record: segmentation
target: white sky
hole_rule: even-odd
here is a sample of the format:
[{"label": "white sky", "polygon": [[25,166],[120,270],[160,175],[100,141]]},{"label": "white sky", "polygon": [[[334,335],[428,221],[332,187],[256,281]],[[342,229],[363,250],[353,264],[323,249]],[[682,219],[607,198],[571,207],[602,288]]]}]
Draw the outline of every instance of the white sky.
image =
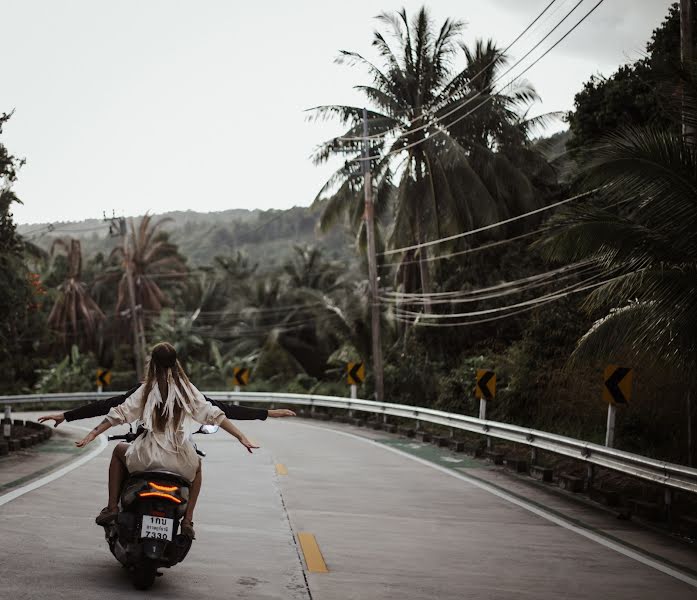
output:
[{"label": "white sky", "polygon": [[[232,208],[280,208],[309,204],[332,169],[314,166],[307,158],[315,145],[341,130],[336,123],[307,123],[304,109],[321,104],[363,104],[363,99],[351,86],[369,81],[363,70],[333,64],[340,48],[358,51],[374,59],[370,43],[377,13],[406,7],[411,15],[424,2],[407,0],[271,0],[252,2],[225,0],[119,0],[0,0],[0,55],[4,57],[0,87],[0,111],[16,110],[1,139],[12,153],[28,160],[14,189],[25,203],[13,210],[19,224],[101,217],[103,211],[126,215],[175,210],[217,211]],[[620,63],[639,58],[651,33],[667,12],[671,0],[607,0],[582,26],[526,75],[544,100],[535,112],[571,109],[574,95],[592,73],[610,74]],[[504,48],[546,4],[549,0],[435,0],[427,4],[438,25],[448,16],[468,22],[464,37],[470,43],[477,37],[492,37]],[[551,27],[551,21],[542,21],[544,26],[511,50],[512,57],[520,56]],[[557,0],[556,22],[577,0]],[[566,23],[572,23],[596,2],[586,0]]]}]

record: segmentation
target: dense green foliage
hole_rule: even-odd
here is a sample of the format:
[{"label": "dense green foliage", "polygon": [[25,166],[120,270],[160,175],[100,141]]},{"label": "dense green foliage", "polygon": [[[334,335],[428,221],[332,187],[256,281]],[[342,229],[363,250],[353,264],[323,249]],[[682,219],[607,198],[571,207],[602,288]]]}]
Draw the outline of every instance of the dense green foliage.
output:
[{"label": "dense green foliage", "polygon": [[[383,62],[374,66],[357,53],[343,52],[341,60],[367,69],[369,82],[360,88],[367,96],[371,153],[393,153],[372,162],[381,251],[465,231],[550,204],[586,186],[606,185],[604,194],[573,204],[541,225],[555,211],[442,244],[379,256],[386,400],[477,414],[473,379],[477,368],[495,368],[500,387],[488,414],[493,418],[600,441],[607,407],[601,401],[601,372],[608,359],[635,366],[639,383],[631,409],[618,418],[617,442],[623,448],[684,460],[684,386],[671,384],[675,363],[694,370],[696,210],[695,149],[679,138],[676,106],[665,100],[687,76],[675,68],[676,8],[654,33],[645,58],[604,79],[592,78],[577,96],[568,131],[536,141],[527,111],[537,98],[530,84],[500,94],[494,82],[507,60],[492,41],[465,41],[462,24],[448,19],[438,28],[423,9],[410,20],[404,11],[380,17],[379,24],[394,35],[375,34],[374,43]],[[92,389],[96,365],[113,368],[113,389],[130,387],[135,379],[132,318],[123,271],[130,259],[148,342],[172,340],[197,386],[209,389],[229,389],[234,366],[252,367],[252,390],[347,394],[345,362],[372,359],[363,222],[363,179],[359,163],[362,109],[329,105],[315,110],[315,116],[337,118],[346,131],[318,148],[316,161],[340,155],[348,160],[329,181],[312,207],[277,211],[228,211],[216,214],[176,213],[131,220],[128,257],[99,221],[54,226],[56,231],[16,236],[9,212],[11,195],[2,196],[1,284],[2,391]],[[46,261],[28,241],[50,247],[66,249]],[[18,161],[4,161],[6,180],[13,180]],[[370,369],[360,395],[370,398],[373,384]],[[605,282],[590,297],[585,286]],[[484,100],[483,108],[458,119]],[[568,362],[581,339],[576,362]],[[29,264],[41,279],[29,279]]]}]

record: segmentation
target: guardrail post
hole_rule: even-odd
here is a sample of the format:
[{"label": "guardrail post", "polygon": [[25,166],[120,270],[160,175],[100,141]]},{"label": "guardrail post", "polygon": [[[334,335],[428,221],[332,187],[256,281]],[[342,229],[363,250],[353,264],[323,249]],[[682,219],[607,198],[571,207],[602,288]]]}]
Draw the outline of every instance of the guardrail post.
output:
[{"label": "guardrail post", "polygon": [[669,488],[664,488],[664,516],[666,520],[670,522],[672,517],[672,490]]},{"label": "guardrail post", "polygon": [[538,461],[538,453],[537,448],[533,447],[530,450],[530,464],[532,465],[536,465]]},{"label": "guardrail post", "polygon": [[11,410],[11,406],[5,406],[5,411],[3,421],[3,437],[8,440],[11,436],[12,427]]},{"label": "guardrail post", "polygon": [[588,463],[586,466],[586,486],[587,490],[591,489],[594,485],[595,473],[595,465]]},{"label": "guardrail post", "polygon": [[610,403],[608,406],[607,427],[606,432],[606,438],[605,445],[608,447],[613,447],[614,445],[615,424],[616,416],[616,409],[614,404]]}]

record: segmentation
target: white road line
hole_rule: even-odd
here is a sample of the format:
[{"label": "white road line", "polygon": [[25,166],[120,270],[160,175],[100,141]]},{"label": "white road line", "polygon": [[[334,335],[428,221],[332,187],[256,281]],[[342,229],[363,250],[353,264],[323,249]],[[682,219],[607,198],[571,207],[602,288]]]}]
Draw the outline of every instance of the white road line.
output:
[{"label": "white road line", "polygon": [[[67,465],[40,478],[0,496],[0,507],[23,495],[41,487],[61,477],[88,462],[102,452],[108,445],[103,433],[97,438],[99,442],[99,446],[87,454],[73,461]],[[65,426],[74,429],[79,429],[85,431],[89,431],[91,429],[77,426]]]},{"label": "white road line", "polygon": [[475,486],[549,521],[636,561],[648,566],[697,588],[697,578],[613,540],[607,538],[591,530],[577,525],[569,521],[487,483],[429,461],[367,438],[352,433],[340,431],[330,427],[323,427],[309,424],[295,423],[298,425],[331,432],[348,437],[353,438],[399,455]]}]

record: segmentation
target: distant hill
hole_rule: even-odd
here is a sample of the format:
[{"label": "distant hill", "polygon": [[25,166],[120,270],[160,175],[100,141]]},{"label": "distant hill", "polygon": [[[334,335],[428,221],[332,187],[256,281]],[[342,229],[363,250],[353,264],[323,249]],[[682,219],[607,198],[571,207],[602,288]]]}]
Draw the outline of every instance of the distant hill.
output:
[{"label": "distant hill", "polygon": [[[286,210],[257,210],[235,209],[218,212],[174,211],[161,214],[155,217],[171,219],[163,228],[177,245],[192,267],[211,264],[215,256],[232,254],[240,251],[258,263],[261,271],[271,270],[284,262],[295,244],[314,245],[323,249],[328,259],[340,260],[354,255],[353,241],[350,235],[339,226],[327,235],[318,234],[317,227],[321,207],[296,207]],[[80,222],[22,225],[18,227],[18,232],[48,251],[57,237],[75,237],[81,240],[85,259],[99,253],[108,254],[118,240],[109,236],[108,224],[98,219],[89,219]]]}]

